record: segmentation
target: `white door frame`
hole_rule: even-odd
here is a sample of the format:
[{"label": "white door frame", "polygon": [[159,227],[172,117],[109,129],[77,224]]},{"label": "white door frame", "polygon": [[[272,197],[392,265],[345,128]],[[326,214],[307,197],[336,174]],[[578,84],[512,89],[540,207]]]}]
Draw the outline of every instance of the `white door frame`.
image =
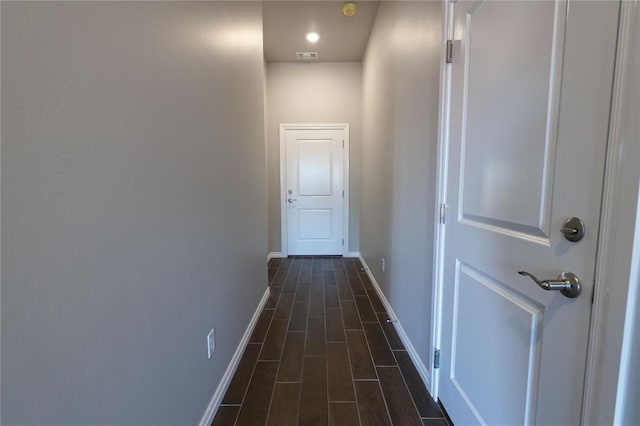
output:
[{"label": "white door frame", "polygon": [[286,191],[287,186],[286,175],[286,139],[285,135],[287,130],[343,130],[344,140],[343,163],[343,188],[344,192],[343,203],[343,234],[344,244],[342,250],[342,255],[347,257],[349,252],[349,153],[349,123],[280,123],[279,127],[280,153],[280,205],[281,227],[281,250],[283,257],[288,257],[288,245],[287,241],[288,225],[287,204],[286,200],[287,196]]},{"label": "white door frame", "polygon": [[[635,209],[620,192],[624,177],[633,178],[633,173],[623,173],[621,157],[624,148],[621,139],[621,131],[625,114],[623,107],[625,98],[632,95],[626,87],[625,75],[631,74],[632,61],[630,57],[637,54],[630,39],[638,31],[632,28],[640,24],[633,20],[631,8],[638,7],[638,0],[622,1],[614,87],[605,170],[596,270],[593,302],[582,405],[581,424],[615,424],[620,414],[616,399],[621,398],[623,373],[617,363],[604,362],[605,354],[617,356],[623,366],[630,354],[623,352],[624,341],[621,328],[630,319],[628,313],[627,295],[640,290],[637,283],[632,282],[637,264],[626,270],[614,270],[614,251],[631,251],[640,236],[640,230],[636,229],[635,238],[620,230],[614,235],[609,234],[615,226],[616,214],[622,208]],[[452,39],[453,29],[453,5],[456,0],[442,0],[443,25],[441,54],[438,146],[435,215],[436,219],[434,244],[432,306],[432,329],[431,356],[441,345],[444,243],[446,234],[446,225],[439,223],[441,207],[447,203],[447,181],[449,141],[449,113],[451,78],[451,68],[445,63],[446,41]],[[434,363],[430,362],[431,385],[429,391],[437,401],[439,388],[439,370],[433,367]],[[601,386],[602,382],[613,386]]]}]

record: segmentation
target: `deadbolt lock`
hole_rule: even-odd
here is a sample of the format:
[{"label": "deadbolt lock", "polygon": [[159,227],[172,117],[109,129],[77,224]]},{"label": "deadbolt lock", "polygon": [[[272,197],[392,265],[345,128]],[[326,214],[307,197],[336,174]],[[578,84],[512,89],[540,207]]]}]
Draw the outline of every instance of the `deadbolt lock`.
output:
[{"label": "deadbolt lock", "polygon": [[571,217],[564,222],[560,231],[568,241],[575,242],[582,240],[585,234],[585,226],[583,221],[579,218],[575,217]]}]

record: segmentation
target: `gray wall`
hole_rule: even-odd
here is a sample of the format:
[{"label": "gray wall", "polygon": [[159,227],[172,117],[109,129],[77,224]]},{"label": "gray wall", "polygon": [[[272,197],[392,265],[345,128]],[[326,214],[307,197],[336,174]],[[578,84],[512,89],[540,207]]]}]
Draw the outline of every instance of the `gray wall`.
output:
[{"label": "gray wall", "polygon": [[269,250],[273,252],[281,252],[281,238],[279,150],[279,123],[341,123],[348,122],[350,126],[350,190],[349,251],[357,251],[359,246],[360,186],[360,173],[362,101],[362,63],[343,63],[323,63],[307,64],[285,63],[269,63],[267,69],[267,142],[269,202]]},{"label": "gray wall", "polygon": [[[2,3],[2,368],[2,424],[195,424],[200,419],[264,291],[266,284],[267,225],[266,220],[262,28],[261,3],[250,2],[128,2]],[[205,338],[211,327],[216,327],[217,350],[212,360],[207,360]]]},{"label": "gray wall", "polygon": [[[430,342],[433,236],[436,165],[441,16],[440,2],[381,2],[363,64],[363,124],[360,250],[399,318],[401,323],[424,362],[428,363]],[[386,259],[386,273],[381,270],[381,257]]]}]

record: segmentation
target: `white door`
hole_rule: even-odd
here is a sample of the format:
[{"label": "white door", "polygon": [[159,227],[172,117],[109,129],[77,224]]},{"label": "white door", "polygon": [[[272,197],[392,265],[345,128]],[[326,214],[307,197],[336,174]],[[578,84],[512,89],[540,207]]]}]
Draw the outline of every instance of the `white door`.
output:
[{"label": "white door", "polygon": [[[458,2],[453,5],[454,41],[450,103],[447,214],[445,233],[442,330],[439,397],[456,425],[484,424],[497,425],[574,425],[579,424],[592,295],[619,4],[615,2],[488,1]],[[577,298],[568,298],[559,291],[545,291],[529,277],[519,275],[517,271],[529,271],[541,280],[556,279],[563,271],[575,273],[582,281],[582,292]],[[584,221],[587,233],[580,242],[569,242],[560,231],[565,220],[575,215]]]},{"label": "white door", "polygon": [[343,169],[345,130],[341,129],[285,129],[286,172],[285,185],[287,244],[289,255],[343,255],[343,243],[344,173]]}]

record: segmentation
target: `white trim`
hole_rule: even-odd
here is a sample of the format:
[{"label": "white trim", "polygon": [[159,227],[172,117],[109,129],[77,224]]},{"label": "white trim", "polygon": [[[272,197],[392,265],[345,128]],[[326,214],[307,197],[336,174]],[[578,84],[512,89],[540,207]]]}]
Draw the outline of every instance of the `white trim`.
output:
[{"label": "white trim", "polygon": [[360,252],[351,252],[351,251],[344,255],[344,257],[349,258],[361,258],[361,256]]},{"label": "white trim", "polygon": [[379,285],[363,257],[360,254],[358,257],[362,264],[372,284],[384,306],[393,324],[411,359],[427,389],[430,389],[430,378],[429,369],[425,366],[423,362],[401,324],[398,318]]},{"label": "white trim", "polygon": [[624,140],[625,126],[629,126],[628,120],[633,120],[634,111],[628,112],[629,98],[635,95],[633,91],[633,63],[637,58],[638,42],[633,38],[639,32],[637,18],[634,22],[633,9],[640,7],[637,0],[622,2],[621,8],[608,142],[596,268],[596,282],[589,336],[581,424],[621,424],[621,411],[626,398],[625,373],[629,355],[625,350],[625,328],[638,325],[629,324],[633,320],[628,315],[638,283],[633,283],[634,270],[637,266],[637,246],[639,233],[637,219],[638,209],[637,164],[629,160],[635,150],[637,160],[638,148],[629,145],[638,141]]},{"label": "white trim", "polygon": [[207,426],[211,425],[215,417],[217,411],[221,403],[225,393],[234,375],[252,333],[263,309],[268,300],[271,290],[267,288],[260,301],[231,360],[207,408],[204,413],[199,425],[202,426]]},{"label": "white trim", "polygon": [[444,249],[446,227],[439,223],[440,211],[440,206],[447,203],[447,184],[449,136],[449,107],[451,87],[451,67],[446,62],[446,41],[453,38],[453,3],[447,0],[442,0],[442,13],[443,19],[441,49],[440,86],[437,167],[436,186],[436,198],[435,209],[433,271],[432,302],[431,332],[432,338],[430,356],[431,386],[428,391],[437,402],[439,392],[439,370],[433,367],[434,363],[432,357],[435,349],[440,349],[441,343],[441,329],[443,302],[442,295],[443,291]]},{"label": "white trim", "polygon": [[286,200],[287,196],[286,191],[286,147],[285,134],[286,130],[343,130],[344,140],[343,163],[343,188],[344,192],[343,205],[343,235],[344,243],[342,253],[344,257],[349,257],[349,205],[350,193],[349,189],[350,185],[349,170],[350,160],[349,156],[350,148],[350,127],[349,123],[280,123],[279,128],[280,172],[280,196],[281,204],[280,208],[281,224],[281,252],[284,258],[288,255],[287,236],[287,216],[285,213],[287,210]]},{"label": "white trim", "polygon": [[267,256],[267,262],[274,258],[285,258],[286,256],[281,252],[269,252]]}]

